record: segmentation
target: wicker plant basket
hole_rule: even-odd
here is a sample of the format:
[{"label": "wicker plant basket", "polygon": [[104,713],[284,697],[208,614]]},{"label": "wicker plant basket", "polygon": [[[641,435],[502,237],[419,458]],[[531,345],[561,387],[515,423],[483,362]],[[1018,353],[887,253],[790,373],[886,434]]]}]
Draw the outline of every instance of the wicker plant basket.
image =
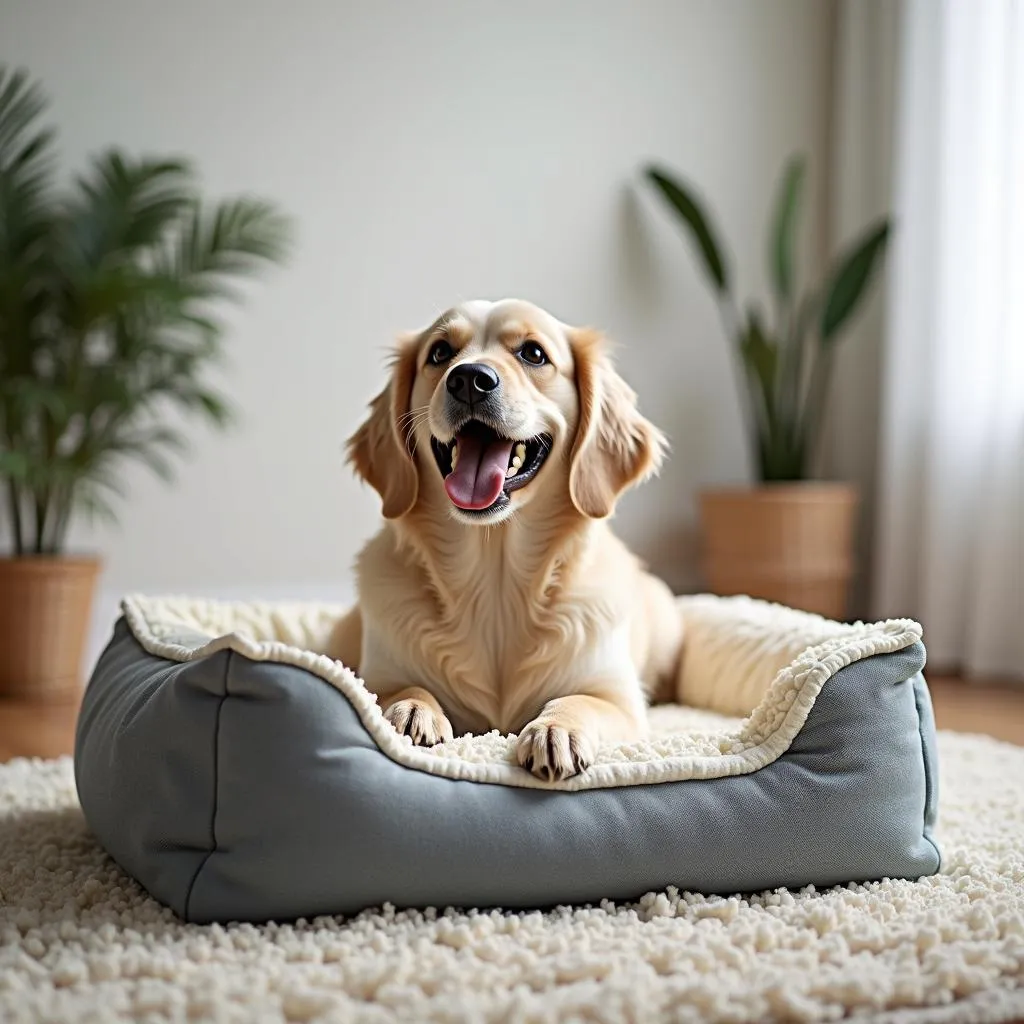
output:
[{"label": "wicker plant basket", "polygon": [[703,533],[703,569],[710,591],[722,595],[746,594],[841,620],[847,617],[850,585],[854,567],[853,548],[858,493],[852,485],[840,483],[770,484],[751,489],[719,489],[702,492],[699,499]]},{"label": "wicker plant basket", "polygon": [[0,560],[0,698],[61,701],[77,699],[82,685],[82,662],[96,581],[100,566],[99,560],[86,558],[27,557]]}]

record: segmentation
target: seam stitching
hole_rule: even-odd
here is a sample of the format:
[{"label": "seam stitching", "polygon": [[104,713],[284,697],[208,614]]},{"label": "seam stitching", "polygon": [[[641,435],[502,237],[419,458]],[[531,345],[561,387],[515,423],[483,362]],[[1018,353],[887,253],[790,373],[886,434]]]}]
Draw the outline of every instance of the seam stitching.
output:
[{"label": "seam stitching", "polygon": [[219,803],[219,770],[221,713],[225,702],[229,695],[229,674],[231,662],[235,652],[229,650],[225,663],[223,679],[223,691],[216,708],[213,738],[213,795],[210,826],[210,848],[201,859],[189,883],[186,893],[183,916],[186,921],[190,921],[190,905],[194,889],[200,874],[212,855],[216,852],[218,847],[216,826]]}]

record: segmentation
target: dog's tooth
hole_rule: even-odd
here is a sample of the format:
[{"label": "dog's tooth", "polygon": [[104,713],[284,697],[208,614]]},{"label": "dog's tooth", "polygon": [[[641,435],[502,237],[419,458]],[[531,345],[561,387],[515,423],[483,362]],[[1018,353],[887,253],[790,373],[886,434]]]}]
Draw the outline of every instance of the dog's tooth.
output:
[{"label": "dog's tooth", "polygon": [[526,450],[525,443],[518,443],[515,448],[515,456],[521,464],[525,462]]},{"label": "dog's tooth", "polygon": [[506,474],[506,478],[510,478],[516,475],[518,471],[518,467],[513,464],[507,469]]},{"label": "dog's tooth", "polygon": [[456,467],[458,459],[458,450],[457,445],[453,445],[451,452],[451,469],[454,471]]}]

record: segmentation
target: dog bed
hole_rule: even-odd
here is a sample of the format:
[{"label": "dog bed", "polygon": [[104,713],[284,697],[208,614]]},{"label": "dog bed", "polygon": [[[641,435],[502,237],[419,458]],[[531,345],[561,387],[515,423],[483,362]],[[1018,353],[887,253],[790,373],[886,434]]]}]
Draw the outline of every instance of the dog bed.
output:
[{"label": "dog bed", "polygon": [[680,729],[680,712],[653,708],[649,740],[604,748],[587,772],[559,783],[544,783],[514,764],[514,738],[492,733],[421,749],[395,732],[357,676],[318,652],[341,608],[319,605],[267,605],[130,597],[86,688],[76,738],[75,779],[86,820],[111,856],[160,900],[191,921],[268,920],[353,912],[372,905],[532,907],[625,898],[674,885],[681,890],[728,893],[933,874],[940,864],[932,832],[936,810],[935,739],[919,625],[908,620],[846,625],[747,598],[680,597],[687,638],[677,699],[694,708]]}]

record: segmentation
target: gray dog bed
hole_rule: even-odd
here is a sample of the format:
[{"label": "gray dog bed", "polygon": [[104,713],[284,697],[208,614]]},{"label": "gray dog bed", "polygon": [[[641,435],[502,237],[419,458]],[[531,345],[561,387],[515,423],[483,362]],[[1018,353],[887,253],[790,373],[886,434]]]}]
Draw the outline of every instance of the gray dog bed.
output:
[{"label": "gray dog bed", "polygon": [[225,604],[193,600],[130,598],[86,690],[76,739],[75,766],[79,796],[88,823],[112,857],[159,899],[191,921],[264,920],[353,912],[372,905],[533,907],[626,898],[670,886],[707,893],[729,893],[933,874],[940,862],[931,832],[937,806],[934,726],[926,684],[920,626],[907,620],[849,626],[749,599],[679,598],[687,630],[679,703],[653,709],[650,740],[603,749],[586,773],[556,785],[541,782],[514,764],[514,738],[493,733],[420,749],[395,732],[354,673],[317,652],[341,608],[306,605]]}]

